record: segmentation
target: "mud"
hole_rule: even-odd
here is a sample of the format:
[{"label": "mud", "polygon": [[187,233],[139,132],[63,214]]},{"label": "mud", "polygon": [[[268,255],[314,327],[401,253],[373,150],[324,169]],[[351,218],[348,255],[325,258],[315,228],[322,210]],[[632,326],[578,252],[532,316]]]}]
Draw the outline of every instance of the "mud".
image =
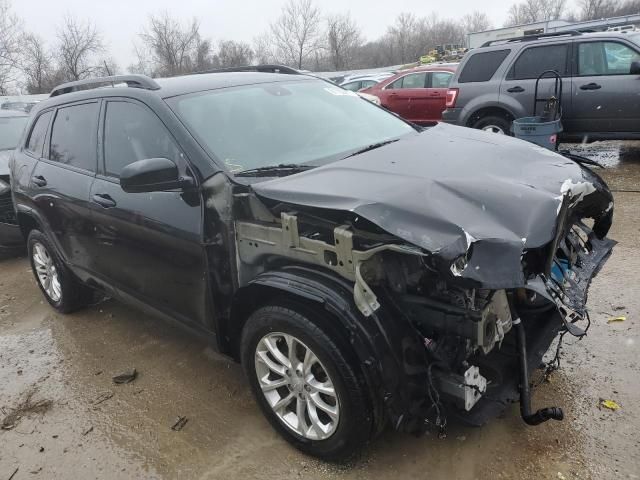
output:
[{"label": "mud", "polygon": [[[206,343],[172,326],[111,300],[71,315],[57,315],[43,300],[24,257],[0,260],[0,422],[23,403],[31,391],[31,402],[51,402],[48,408],[23,411],[12,429],[0,431],[0,480],[7,478],[18,468],[13,480],[29,478],[189,478],[210,479],[331,478],[356,479],[396,478],[469,479],[563,479],[640,478],[640,372],[639,339],[640,299],[637,293],[640,269],[640,143],[603,142],[591,145],[568,145],[571,150],[605,163],[604,175],[616,193],[616,213],[611,236],[620,242],[611,258],[592,286],[589,304],[593,323],[584,341],[568,338],[562,351],[562,368],[535,390],[534,405],[558,405],[566,411],[566,420],[529,428],[519,419],[517,405],[482,429],[450,424],[445,440],[433,435],[417,438],[387,431],[350,465],[326,464],[302,455],[277,436],[256,407],[239,366],[213,352]],[[128,384],[115,385],[112,377],[136,368],[137,378]],[[622,406],[617,412],[599,408],[599,399],[613,399]],[[171,430],[181,416],[188,420],[180,431]],[[609,317],[625,315],[625,322],[607,324]]]}]

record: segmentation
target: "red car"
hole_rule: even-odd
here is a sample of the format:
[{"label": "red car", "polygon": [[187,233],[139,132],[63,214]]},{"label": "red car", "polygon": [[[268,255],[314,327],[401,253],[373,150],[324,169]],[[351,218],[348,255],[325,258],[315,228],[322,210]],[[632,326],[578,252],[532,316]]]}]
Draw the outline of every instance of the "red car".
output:
[{"label": "red car", "polygon": [[441,121],[441,115],[445,108],[446,96],[449,84],[459,64],[437,64],[400,71],[393,76],[379,83],[361,91],[368,94],[374,95],[380,99],[381,105],[405,119],[418,124],[433,124]]}]

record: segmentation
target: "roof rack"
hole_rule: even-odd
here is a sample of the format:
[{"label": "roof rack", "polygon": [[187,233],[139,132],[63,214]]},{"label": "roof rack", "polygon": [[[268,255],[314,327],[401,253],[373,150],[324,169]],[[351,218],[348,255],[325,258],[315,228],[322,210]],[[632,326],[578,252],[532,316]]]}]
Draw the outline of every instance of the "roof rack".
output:
[{"label": "roof rack", "polygon": [[220,73],[231,72],[250,72],[273,73],[290,74],[299,75],[301,72],[293,68],[287,66],[274,64],[264,64],[260,65],[250,65],[244,66],[213,69],[194,73],[197,74]]},{"label": "roof rack", "polygon": [[491,46],[495,44],[501,44],[521,42],[526,42],[546,38],[550,38],[564,36],[578,36],[584,33],[576,30],[571,31],[567,31],[548,33],[536,35],[527,35],[523,36],[504,39],[499,39],[488,41],[481,45],[481,48]]},{"label": "roof rack", "polygon": [[130,75],[119,75],[93,78],[75,81],[62,84],[54,88],[49,97],[53,97],[77,91],[98,88],[111,84],[112,85],[124,83],[129,87],[134,88],[139,88],[149,90],[156,90],[160,89],[160,85],[151,78],[145,75]]}]

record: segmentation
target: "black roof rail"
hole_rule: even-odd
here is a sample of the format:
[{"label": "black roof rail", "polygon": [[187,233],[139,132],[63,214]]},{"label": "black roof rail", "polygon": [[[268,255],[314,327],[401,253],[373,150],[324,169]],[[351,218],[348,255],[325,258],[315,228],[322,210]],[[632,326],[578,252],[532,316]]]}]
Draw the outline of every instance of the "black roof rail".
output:
[{"label": "black roof rail", "polygon": [[230,72],[250,72],[273,73],[290,74],[299,75],[301,72],[291,67],[275,64],[263,64],[261,65],[252,65],[233,67],[229,67],[206,70],[207,71],[196,72],[195,74],[221,73]]},{"label": "black roof rail", "polygon": [[499,39],[488,41],[482,44],[480,48],[485,47],[491,46],[495,44],[502,44],[511,43],[532,41],[540,39],[557,37],[562,36],[578,36],[583,34],[583,32],[575,30],[568,31],[556,32],[534,35],[527,35],[519,37],[515,37],[504,39]]},{"label": "black roof rail", "polygon": [[65,83],[54,88],[49,97],[53,97],[81,90],[85,90],[103,87],[107,85],[112,85],[124,83],[129,87],[150,90],[156,90],[160,89],[160,85],[151,78],[145,75],[131,74],[133,75],[120,75],[92,78]]}]

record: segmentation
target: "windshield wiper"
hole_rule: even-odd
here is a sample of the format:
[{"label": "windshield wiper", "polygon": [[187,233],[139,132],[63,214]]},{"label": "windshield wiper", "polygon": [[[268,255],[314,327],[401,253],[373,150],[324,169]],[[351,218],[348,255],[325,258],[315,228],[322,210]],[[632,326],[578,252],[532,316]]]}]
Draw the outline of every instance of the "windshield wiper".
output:
[{"label": "windshield wiper", "polygon": [[277,176],[281,174],[289,174],[298,173],[315,167],[311,165],[295,164],[279,164],[277,165],[273,165],[254,168],[241,171],[233,174],[238,177],[247,176],[261,177],[259,176]]},{"label": "windshield wiper", "polygon": [[342,158],[343,160],[369,151],[373,150],[394,142],[398,141],[400,139],[393,139],[385,141],[376,143],[367,146],[350,154],[345,157]]}]

